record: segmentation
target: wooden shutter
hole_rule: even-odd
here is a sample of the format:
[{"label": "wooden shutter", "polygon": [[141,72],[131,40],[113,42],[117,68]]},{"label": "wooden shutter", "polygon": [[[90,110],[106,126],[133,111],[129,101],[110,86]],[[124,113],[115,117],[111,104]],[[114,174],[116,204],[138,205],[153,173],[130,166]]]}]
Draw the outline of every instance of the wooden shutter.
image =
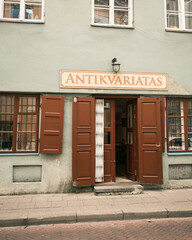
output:
[{"label": "wooden shutter", "polygon": [[40,149],[40,153],[53,154],[61,154],[62,152],[63,127],[64,107],[64,96],[58,95],[43,95],[42,102],[42,107],[41,128]]},{"label": "wooden shutter", "polygon": [[162,135],[161,126],[161,100],[157,98],[139,98],[138,101],[138,139],[139,161],[139,179],[140,183],[162,184],[162,164],[161,133]]},{"label": "wooden shutter", "polygon": [[73,138],[72,143],[73,141],[72,149],[73,147],[72,154],[72,172],[73,186],[90,186],[95,184],[95,99],[90,97],[81,97],[77,98],[73,98]]}]

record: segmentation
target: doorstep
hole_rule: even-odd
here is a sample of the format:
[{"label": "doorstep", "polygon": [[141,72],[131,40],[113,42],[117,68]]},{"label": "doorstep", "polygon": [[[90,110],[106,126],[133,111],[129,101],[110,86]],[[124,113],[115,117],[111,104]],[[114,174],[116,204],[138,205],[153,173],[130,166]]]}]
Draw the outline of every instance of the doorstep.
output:
[{"label": "doorstep", "polygon": [[138,194],[142,194],[144,189],[140,184],[134,183],[111,183],[105,184],[105,183],[103,184],[99,184],[94,186],[94,191],[95,195],[114,195],[129,194],[134,195]]}]

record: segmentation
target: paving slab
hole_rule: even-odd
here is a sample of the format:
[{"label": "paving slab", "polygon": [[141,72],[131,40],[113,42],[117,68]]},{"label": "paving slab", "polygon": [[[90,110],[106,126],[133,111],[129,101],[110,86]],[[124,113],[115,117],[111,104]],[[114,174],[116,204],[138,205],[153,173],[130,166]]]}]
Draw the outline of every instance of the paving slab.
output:
[{"label": "paving slab", "polygon": [[143,194],[133,195],[121,195],[97,196],[92,192],[88,193],[68,194],[52,194],[22,195],[0,196],[0,227],[11,226],[17,226],[21,225],[25,226],[29,225],[65,223],[96,221],[122,220],[159,218],[182,217],[192,217],[192,189],[176,189],[174,190],[162,190],[144,191]]}]

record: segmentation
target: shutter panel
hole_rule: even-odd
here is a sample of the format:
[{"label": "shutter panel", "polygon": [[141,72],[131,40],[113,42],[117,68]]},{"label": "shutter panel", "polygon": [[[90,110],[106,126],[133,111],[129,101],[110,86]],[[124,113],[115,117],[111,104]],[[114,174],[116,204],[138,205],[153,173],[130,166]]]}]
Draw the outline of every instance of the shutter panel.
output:
[{"label": "shutter panel", "polygon": [[63,127],[64,107],[64,96],[58,95],[43,95],[42,102],[42,107],[41,128],[40,149],[40,153],[53,154],[61,154],[62,152]]},{"label": "shutter panel", "polygon": [[76,98],[73,98],[73,138],[72,143],[73,141],[72,150],[72,172],[73,186],[79,187],[82,186],[90,186],[95,184],[95,99],[91,97],[80,97]]}]

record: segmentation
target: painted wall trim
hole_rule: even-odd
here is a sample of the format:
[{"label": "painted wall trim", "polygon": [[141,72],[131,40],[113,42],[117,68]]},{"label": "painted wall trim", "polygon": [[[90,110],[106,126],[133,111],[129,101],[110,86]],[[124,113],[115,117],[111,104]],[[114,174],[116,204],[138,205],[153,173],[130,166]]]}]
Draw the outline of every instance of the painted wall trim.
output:
[{"label": "painted wall trim", "polygon": [[168,156],[192,156],[192,152],[175,152],[173,153],[167,153]]},{"label": "painted wall trim", "polygon": [[39,156],[39,153],[2,153],[4,154],[0,154],[0,156]]}]

